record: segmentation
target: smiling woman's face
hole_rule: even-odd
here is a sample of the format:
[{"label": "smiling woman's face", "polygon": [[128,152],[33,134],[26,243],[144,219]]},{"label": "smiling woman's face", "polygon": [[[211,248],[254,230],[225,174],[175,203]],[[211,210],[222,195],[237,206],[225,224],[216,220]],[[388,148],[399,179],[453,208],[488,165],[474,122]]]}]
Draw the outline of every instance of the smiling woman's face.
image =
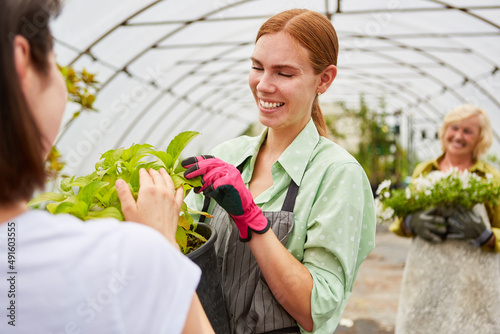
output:
[{"label": "smiling woman's face", "polygon": [[288,35],[283,32],[262,35],[256,43],[252,58],[252,68],[249,75],[249,84],[259,109],[259,119],[262,124],[276,130],[285,130],[297,133],[306,125],[311,116],[312,105],[317,93],[321,75],[315,74],[307,56],[309,52],[297,43]]},{"label": "smiling woman's face", "polygon": [[478,115],[473,116],[458,122],[451,123],[446,129],[443,137],[446,154],[455,156],[472,157],[475,148],[479,141],[481,130],[480,121]]}]

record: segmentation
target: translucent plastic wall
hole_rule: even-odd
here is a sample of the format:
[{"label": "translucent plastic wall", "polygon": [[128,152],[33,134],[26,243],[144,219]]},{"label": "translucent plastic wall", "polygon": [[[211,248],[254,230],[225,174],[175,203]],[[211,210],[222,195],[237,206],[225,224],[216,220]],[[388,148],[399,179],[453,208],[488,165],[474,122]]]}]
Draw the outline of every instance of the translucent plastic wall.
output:
[{"label": "translucent plastic wall", "polygon": [[[370,106],[376,109],[383,97],[388,113],[401,112],[403,146],[411,145],[421,159],[435,157],[440,151],[439,143],[434,137],[443,115],[456,105],[468,102],[482,107],[489,113],[495,133],[494,144],[490,152],[500,156],[500,4],[496,1],[470,0],[450,1],[354,0],[332,1],[319,0],[301,1],[277,0],[244,1],[226,0],[126,0],[68,0],[61,15],[53,25],[59,64],[95,72],[102,86],[95,105],[99,112],[83,114],[61,133],[57,145],[68,162],[68,173],[82,173],[88,171],[103,152],[111,148],[146,142],[162,149],[178,133],[185,130],[195,130],[203,133],[188,146],[187,153],[206,153],[218,143],[239,135],[252,123],[257,121],[257,110],[248,86],[247,79],[255,36],[260,25],[270,16],[288,8],[306,8],[318,11],[330,18],[338,33],[340,45],[338,76],[328,92],[321,97],[321,102],[327,104],[341,101],[353,108],[358,107],[361,93]],[[69,105],[65,118],[71,118],[73,106]]]}]

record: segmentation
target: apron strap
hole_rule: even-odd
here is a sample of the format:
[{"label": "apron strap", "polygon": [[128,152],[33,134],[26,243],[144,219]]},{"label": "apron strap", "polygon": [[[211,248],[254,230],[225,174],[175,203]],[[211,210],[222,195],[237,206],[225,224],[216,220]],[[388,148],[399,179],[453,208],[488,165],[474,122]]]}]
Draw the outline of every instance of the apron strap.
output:
[{"label": "apron strap", "polygon": [[288,190],[282,207],[282,211],[293,212],[297,194],[299,189],[299,187],[292,179],[288,188]]},{"label": "apron strap", "polygon": [[[202,212],[207,212],[210,204],[210,198],[209,196],[205,196],[204,200],[203,209],[202,207]],[[206,216],[202,215],[200,215],[199,221],[200,223],[204,223],[206,218]]]}]

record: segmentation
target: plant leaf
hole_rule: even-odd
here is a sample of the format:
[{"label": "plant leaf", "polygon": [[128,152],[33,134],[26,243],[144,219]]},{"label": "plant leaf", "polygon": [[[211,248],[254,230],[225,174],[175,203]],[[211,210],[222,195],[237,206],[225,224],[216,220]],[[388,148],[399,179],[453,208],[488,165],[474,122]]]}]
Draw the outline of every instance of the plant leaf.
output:
[{"label": "plant leaf", "polygon": [[98,190],[99,190],[110,183],[107,182],[99,181],[92,181],[81,189],[76,198],[80,201],[86,202],[87,203],[91,203],[91,202],[95,195]]},{"label": "plant leaf", "polygon": [[49,213],[54,214],[55,214],[55,210],[56,210],[60,203],[50,203],[46,205],[46,209]]},{"label": "plant leaf", "polygon": [[82,201],[78,201],[76,204],[68,202],[64,202],[60,204],[68,203],[72,205],[65,205],[61,207],[61,205],[57,208],[56,213],[68,213],[82,220],[85,220],[89,207],[88,208],[88,203]]},{"label": "plant leaf", "polygon": [[188,230],[190,229],[190,225],[188,221],[188,220],[185,215],[183,215],[179,217],[178,224],[180,226],[186,230]]},{"label": "plant leaf", "polygon": [[58,204],[57,203],[57,207],[55,207],[53,213],[56,214],[62,213],[64,212],[68,212],[65,210],[68,210],[74,206],[76,204],[72,202],[62,202]]},{"label": "plant leaf", "polygon": [[208,218],[213,218],[213,215],[210,215],[209,213],[196,210],[192,209],[188,207],[188,212],[191,214],[197,214],[205,216]]},{"label": "plant leaf", "polygon": [[194,131],[184,131],[175,136],[169,144],[166,152],[172,157],[173,161],[176,161],[179,157],[181,153],[187,145],[193,139],[201,133]]},{"label": "plant leaf", "polygon": [[186,229],[185,231],[182,227],[178,226],[176,232],[176,241],[180,247],[182,252],[185,253],[185,250],[187,246],[187,238]]},{"label": "plant leaf", "polygon": [[172,174],[171,175],[172,179],[173,179],[176,190],[180,185],[185,185],[185,190],[195,187],[202,187],[201,176],[198,176],[191,179],[186,179],[184,176],[183,172]]},{"label": "plant leaf", "polygon": [[43,193],[37,196],[28,203],[28,207],[29,205],[31,207],[48,201],[57,202],[61,202],[65,200],[67,196],[58,193],[52,192],[46,192],[48,193]]},{"label": "plant leaf", "polygon": [[163,162],[164,166],[167,170],[171,169],[173,166],[174,159],[168,153],[161,151],[153,151],[155,152],[151,152],[151,153]]},{"label": "plant leaf", "polygon": [[74,176],[70,177],[72,178],[65,178],[61,180],[60,186],[61,190],[65,191],[66,192],[72,191],[71,183],[73,182],[74,178]]},{"label": "plant leaf", "polygon": [[99,211],[88,211],[87,215],[87,219],[108,218],[113,218],[124,222],[124,218],[120,211],[115,207],[108,207],[104,209]]},{"label": "plant leaf", "polygon": [[190,231],[186,231],[186,234],[194,236],[198,239],[199,239],[204,242],[205,242],[208,240],[200,234],[194,231],[188,230]]}]

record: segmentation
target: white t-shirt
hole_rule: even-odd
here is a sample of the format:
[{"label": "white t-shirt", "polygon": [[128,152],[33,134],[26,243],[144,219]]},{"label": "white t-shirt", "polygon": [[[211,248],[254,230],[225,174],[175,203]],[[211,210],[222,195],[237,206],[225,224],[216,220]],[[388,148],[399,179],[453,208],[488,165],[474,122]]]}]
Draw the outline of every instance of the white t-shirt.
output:
[{"label": "white t-shirt", "polygon": [[182,332],[190,304],[201,275],[200,269],[166,240],[160,233],[149,227],[136,223],[105,219],[83,222],[70,215],[52,215],[43,211],[33,210],[0,224],[0,333],[53,334],[97,334],[126,333],[169,334]]}]

